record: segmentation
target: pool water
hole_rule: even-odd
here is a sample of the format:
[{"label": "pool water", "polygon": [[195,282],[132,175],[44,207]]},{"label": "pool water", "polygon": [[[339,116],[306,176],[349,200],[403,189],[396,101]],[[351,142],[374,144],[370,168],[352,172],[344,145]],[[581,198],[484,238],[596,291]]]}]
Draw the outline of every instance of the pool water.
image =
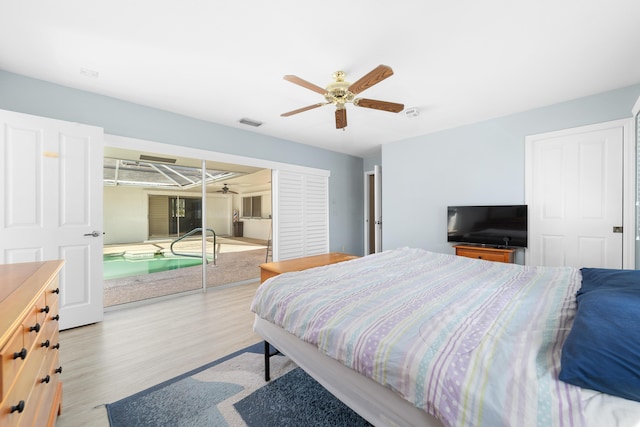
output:
[{"label": "pool water", "polygon": [[155,256],[140,258],[128,258],[124,256],[103,255],[103,278],[107,280],[147,274],[178,269],[192,266],[201,265],[202,261],[200,258],[171,256],[167,257],[157,253]]}]

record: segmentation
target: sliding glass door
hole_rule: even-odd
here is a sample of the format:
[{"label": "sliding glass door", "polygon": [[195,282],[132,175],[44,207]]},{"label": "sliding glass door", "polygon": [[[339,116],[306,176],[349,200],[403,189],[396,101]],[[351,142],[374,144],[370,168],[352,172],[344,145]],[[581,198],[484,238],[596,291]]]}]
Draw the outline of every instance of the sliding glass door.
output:
[{"label": "sliding glass door", "polygon": [[[140,154],[127,152],[119,158],[104,158],[104,179],[105,243],[103,251],[105,308],[190,291],[201,290],[205,282],[201,279],[207,270],[203,268],[202,239],[206,237],[199,231],[202,224],[202,195],[201,168],[176,166],[161,162],[139,161]],[[213,259],[213,243],[209,247],[209,256],[204,259],[205,265]]]},{"label": "sliding glass door", "polygon": [[[104,163],[104,193],[105,231],[104,262],[105,306],[108,307],[186,292],[199,291],[208,287],[248,280],[255,269],[255,279],[259,276],[259,263],[264,262],[267,249],[266,242],[270,223],[271,175],[269,170],[229,164],[219,164],[191,158],[169,158],[165,155],[124,150],[111,151],[106,147]],[[242,210],[243,191],[257,201],[259,193],[269,209],[264,212],[265,218],[250,218],[246,233],[259,237],[249,243],[233,237],[234,213]],[[222,253],[225,263],[219,269],[218,258]]]}]

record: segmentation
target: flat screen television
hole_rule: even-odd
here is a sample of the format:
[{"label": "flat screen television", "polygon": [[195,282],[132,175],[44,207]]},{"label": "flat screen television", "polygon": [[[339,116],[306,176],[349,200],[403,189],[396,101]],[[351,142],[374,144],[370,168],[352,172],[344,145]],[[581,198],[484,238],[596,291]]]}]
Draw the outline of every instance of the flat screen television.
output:
[{"label": "flat screen television", "polygon": [[527,247],[527,205],[496,205],[492,206],[449,206],[447,220],[448,242],[454,242],[506,247]]}]

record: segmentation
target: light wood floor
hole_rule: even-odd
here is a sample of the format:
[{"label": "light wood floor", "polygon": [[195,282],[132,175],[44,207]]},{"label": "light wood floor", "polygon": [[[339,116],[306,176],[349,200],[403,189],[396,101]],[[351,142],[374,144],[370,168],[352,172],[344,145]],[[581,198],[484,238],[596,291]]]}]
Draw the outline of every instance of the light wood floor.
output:
[{"label": "light wood floor", "polygon": [[258,286],[258,282],[247,285],[242,285],[179,297],[142,306],[106,312],[104,322],[61,332],[61,346],[60,353],[63,370],[63,413],[58,419],[58,427],[96,426],[109,426],[104,405],[113,402],[215,360],[223,356],[261,340],[252,330],[253,314],[249,310],[251,300]]}]

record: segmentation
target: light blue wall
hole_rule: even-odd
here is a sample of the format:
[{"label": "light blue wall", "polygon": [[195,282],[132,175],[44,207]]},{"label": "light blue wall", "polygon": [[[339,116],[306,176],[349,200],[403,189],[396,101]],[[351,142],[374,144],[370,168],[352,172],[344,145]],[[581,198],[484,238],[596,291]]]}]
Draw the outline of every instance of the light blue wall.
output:
[{"label": "light blue wall", "polygon": [[383,188],[383,248],[388,249],[405,246],[419,247],[438,252],[454,253],[446,240],[446,209],[448,205],[499,204],[520,204],[525,202],[525,136],[630,117],[633,105],[640,95],[640,84],[629,87],[564,103],[414,138],[382,146]]},{"label": "light blue wall", "polygon": [[103,127],[105,133],[237,155],[329,170],[331,174],[329,180],[330,202],[330,250],[362,255],[363,245],[363,159],[228,127],[91,93],[53,84],[0,70],[0,108],[30,114]]},{"label": "light blue wall", "polygon": [[381,148],[374,153],[372,153],[368,155],[364,158],[364,172],[369,172],[374,170],[374,166],[377,165],[381,166],[382,164],[382,157]]}]

